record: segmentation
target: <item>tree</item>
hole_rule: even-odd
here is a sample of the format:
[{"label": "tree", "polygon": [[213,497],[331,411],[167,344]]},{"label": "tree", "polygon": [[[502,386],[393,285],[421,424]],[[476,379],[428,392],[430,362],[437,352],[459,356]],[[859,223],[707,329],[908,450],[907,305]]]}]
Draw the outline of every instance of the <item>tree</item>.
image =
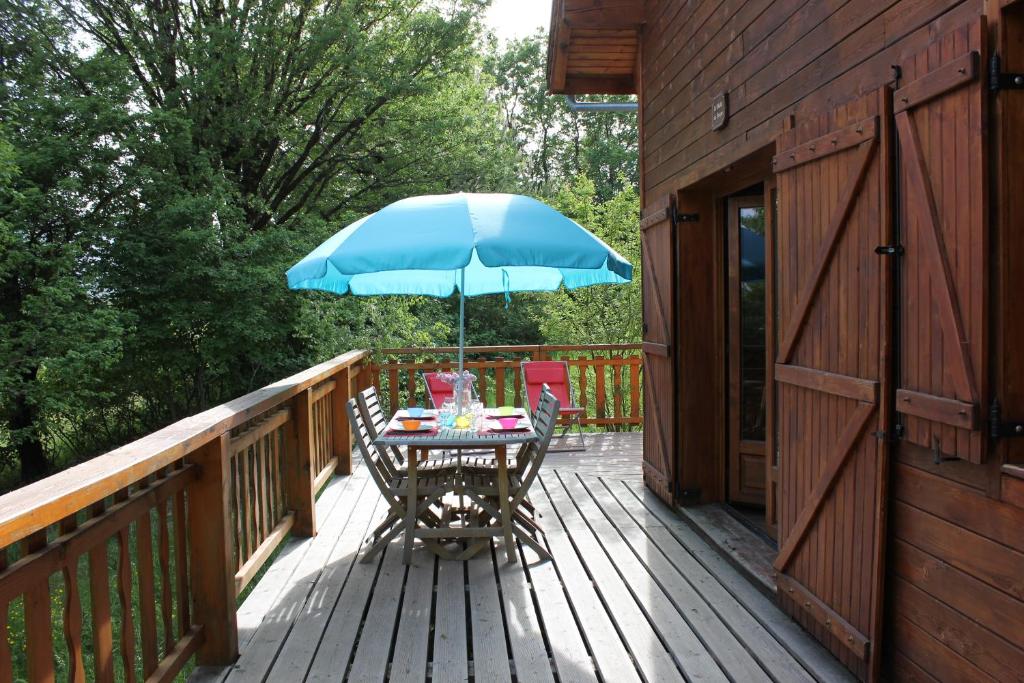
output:
[{"label": "tree", "polygon": [[22,457],[25,477],[38,476],[63,447],[75,458],[231,397],[318,360],[344,344],[429,342],[450,332],[442,323],[444,303],[420,300],[383,301],[294,294],[285,288],[284,271],[315,245],[353,219],[409,194],[513,187],[514,150],[504,142],[495,104],[488,103],[475,41],[482,1],[458,0],[445,6],[411,0],[313,2],[183,3],[28,0],[0,5],[4,33],[2,111],[7,147],[2,181],[0,287],[4,287],[0,384],[3,394],[1,439]]},{"label": "tree", "polygon": [[623,180],[621,189],[609,200],[602,202],[597,199],[594,182],[581,175],[574,182],[565,185],[553,199],[553,205],[565,214],[588,228],[634,265],[632,282],[624,285],[587,287],[576,290],[561,290],[546,297],[540,328],[547,343],[561,344],[638,343],[641,339],[642,327],[641,288],[639,218],[639,198],[635,190]]},{"label": "tree", "polygon": [[[106,233],[113,208],[123,190],[120,170],[126,162],[118,146],[134,125],[126,105],[129,91],[114,65],[102,58],[80,59],[71,47],[68,27],[42,6],[4,4],[0,32],[0,67],[4,76],[0,84],[0,315],[0,413],[7,436],[1,450],[6,457],[17,456],[23,480],[37,479],[49,469],[45,451],[82,443],[59,443],[61,437],[76,441],[66,427],[105,407],[110,397],[106,382],[109,370],[119,359],[124,321],[99,283],[95,249]],[[59,426],[47,430],[50,421]]]},{"label": "tree", "polygon": [[[546,88],[546,53],[547,37],[543,31],[532,36],[511,42],[501,50],[492,43],[485,64],[494,84],[492,96],[502,111],[506,135],[514,144],[520,155],[519,176],[524,190],[544,196],[552,195],[564,183],[582,173],[594,181],[596,197],[602,201],[610,199],[621,187],[621,177],[634,186],[638,186],[638,134],[636,114],[603,112],[573,112],[562,97],[548,95]],[[627,97],[610,97],[609,101],[629,101]]]}]

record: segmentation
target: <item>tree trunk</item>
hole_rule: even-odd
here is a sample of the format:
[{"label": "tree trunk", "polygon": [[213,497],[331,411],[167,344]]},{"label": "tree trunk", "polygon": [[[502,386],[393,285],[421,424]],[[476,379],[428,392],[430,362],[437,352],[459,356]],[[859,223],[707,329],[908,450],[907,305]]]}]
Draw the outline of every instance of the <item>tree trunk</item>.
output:
[{"label": "tree trunk", "polygon": [[41,442],[38,435],[38,409],[29,402],[24,394],[20,393],[15,396],[13,409],[10,415],[9,424],[11,431],[18,434],[19,442],[17,448],[22,483],[26,484],[41,478],[48,473],[49,465]]}]

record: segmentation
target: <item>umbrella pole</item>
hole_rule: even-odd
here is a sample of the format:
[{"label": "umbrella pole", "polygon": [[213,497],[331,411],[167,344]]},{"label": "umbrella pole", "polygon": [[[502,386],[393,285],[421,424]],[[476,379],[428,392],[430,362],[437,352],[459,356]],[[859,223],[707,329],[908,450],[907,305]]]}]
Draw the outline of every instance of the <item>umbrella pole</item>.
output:
[{"label": "umbrella pole", "polygon": [[460,272],[460,322],[459,345],[459,372],[461,376],[463,371],[464,361],[465,309],[464,295],[465,277],[464,267]]},{"label": "umbrella pole", "polygon": [[462,393],[461,389],[463,384],[464,358],[465,332],[465,299],[464,295],[465,277],[465,273],[464,268],[460,270],[460,318],[459,341],[459,380],[456,384],[457,390],[456,414],[462,415],[462,407],[461,403]]}]

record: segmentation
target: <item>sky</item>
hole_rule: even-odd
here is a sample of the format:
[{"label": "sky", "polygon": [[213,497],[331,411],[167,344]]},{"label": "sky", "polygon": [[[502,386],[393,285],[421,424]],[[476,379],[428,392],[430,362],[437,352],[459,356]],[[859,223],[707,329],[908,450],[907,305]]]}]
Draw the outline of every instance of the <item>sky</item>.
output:
[{"label": "sky", "polygon": [[547,28],[550,20],[551,0],[494,0],[487,14],[486,22],[499,38],[505,41],[516,38],[521,38],[533,33],[536,29],[542,27]]}]

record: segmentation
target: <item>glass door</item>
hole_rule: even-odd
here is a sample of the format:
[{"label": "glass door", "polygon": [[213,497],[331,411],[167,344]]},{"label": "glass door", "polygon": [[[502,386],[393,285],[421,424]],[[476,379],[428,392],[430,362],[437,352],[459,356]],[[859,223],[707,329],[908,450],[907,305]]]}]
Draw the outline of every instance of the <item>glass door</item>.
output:
[{"label": "glass door", "polygon": [[730,502],[761,506],[765,504],[766,363],[765,210],[763,195],[728,199],[728,254],[727,281],[728,303],[728,404],[729,426],[728,488]]}]

